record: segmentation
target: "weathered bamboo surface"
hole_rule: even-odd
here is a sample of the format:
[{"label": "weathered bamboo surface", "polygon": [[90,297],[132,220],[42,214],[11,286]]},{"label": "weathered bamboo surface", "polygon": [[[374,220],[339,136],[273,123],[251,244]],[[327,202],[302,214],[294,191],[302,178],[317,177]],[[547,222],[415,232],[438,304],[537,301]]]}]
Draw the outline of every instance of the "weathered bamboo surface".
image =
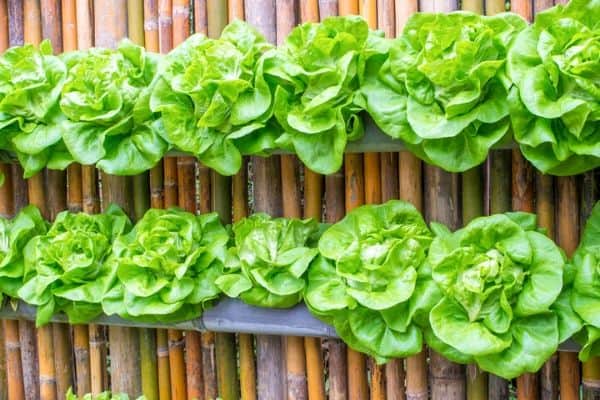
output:
[{"label": "weathered bamboo surface", "polygon": [[[61,399],[70,384],[78,394],[112,389],[136,396],[143,393],[149,400],[208,399],[366,399],[416,400],[427,399],[549,399],[600,398],[600,360],[594,359],[581,366],[576,357],[577,346],[570,342],[536,374],[528,374],[510,382],[480,371],[475,365],[459,366],[426,349],[421,354],[381,366],[337,340],[334,330],[311,316],[303,305],[287,310],[262,310],[228,298],[205,312],[200,319],[172,326],[135,325],[116,317],[102,317],[89,326],[68,327],[60,314],[53,321],[57,323],[35,331],[32,306],[0,307],[0,400]],[[537,174],[511,144],[493,150],[484,165],[462,174],[451,174],[423,164],[398,141],[382,134],[368,118],[365,137],[348,145],[344,166],[335,174],[321,177],[302,166],[294,155],[279,153],[267,158],[253,157],[244,160],[244,169],[228,179],[174,150],[147,174],[131,178],[111,177],[87,166],[72,165],[65,173],[45,171],[24,182],[19,165],[0,164],[7,181],[0,189],[0,215],[10,216],[28,203],[38,204],[50,220],[62,209],[95,213],[110,201],[119,202],[133,219],[137,218],[149,207],[177,206],[192,212],[218,211],[226,224],[256,211],[335,222],[357,206],[400,198],[411,202],[428,217],[455,228],[480,215],[516,210],[537,212],[541,226],[569,253],[574,250],[583,220],[599,196],[598,173],[559,179]],[[237,18],[251,22],[273,43],[281,43],[296,24],[317,21],[332,15],[362,14],[371,26],[392,37],[400,33],[407,19],[416,11],[448,11],[460,8],[489,15],[507,10],[505,0],[213,0],[0,0],[0,52],[9,46],[51,38],[56,52],[100,46],[113,47],[125,36],[153,51],[165,53],[197,31],[217,38],[226,23]],[[561,0],[511,0],[511,9],[528,19]]]}]

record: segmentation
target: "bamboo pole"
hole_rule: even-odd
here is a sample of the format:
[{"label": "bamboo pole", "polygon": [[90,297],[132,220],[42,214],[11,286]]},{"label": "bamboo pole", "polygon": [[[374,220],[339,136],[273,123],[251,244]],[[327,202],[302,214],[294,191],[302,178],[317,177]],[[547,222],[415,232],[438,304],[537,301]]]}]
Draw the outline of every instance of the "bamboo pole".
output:
[{"label": "bamboo pole", "polygon": [[[53,350],[40,352],[37,356],[39,365],[38,370],[39,375],[33,379],[26,377],[25,382],[26,386],[25,390],[27,394],[33,389],[33,385],[38,386],[40,395],[45,399],[53,400],[56,399],[56,374],[54,362],[53,330],[51,325],[47,325],[37,330],[37,348],[50,349]],[[31,0],[25,0],[23,5],[24,23],[24,39],[26,43],[38,44],[42,38],[40,16],[40,5],[39,1]],[[43,172],[39,172],[27,181],[29,202],[39,207],[42,214],[45,218],[49,218],[44,187],[44,179]],[[20,337],[24,332],[29,337],[21,337],[21,343],[28,343],[33,328],[29,326],[25,329],[20,329]],[[24,375],[28,375],[29,369],[36,356],[34,355],[33,359],[26,360],[22,360]],[[24,352],[22,347],[22,357],[25,355],[29,356],[28,352]],[[30,348],[34,347],[26,345]]]},{"label": "bamboo pole", "polygon": [[[138,367],[141,358],[138,332],[132,328],[112,326],[108,328],[111,368],[111,387],[114,392],[125,392],[131,397],[138,396],[141,392],[141,377]],[[110,1],[106,0],[94,1],[94,25],[103,28],[95,30],[95,46],[110,48],[115,48],[119,40],[127,35],[127,4],[125,0]],[[119,204],[128,215],[133,218],[135,208],[133,198],[132,181],[131,177],[121,177],[113,176],[103,173],[101,177],[102,181],[102,189],[103,205],[106,206],[111,203]]]},{"label": "bamboo pole", "polygon": [[[235,340],[235,335],[231,333],[215,333],[214,338],[214,348],[206,347],[210,350],[214,349],[214,354],[203,350],[203,355],[206,354],[203,367],[209,367],[211,360],[214,364],[212,368],[205,368],[205,371],[214,371],[216,366],[216,385],[214,385],[212,375],[209,380],[205,374],[205,383],[210,381],[212,385],[205,385],[209,389],[215,389],[205,391],[205,397],[209,399],[213,392],[218,394],[224,400],[234,400],[240,398],[240,386],[237,376],[237,366]],[[211,170],[209,186],[205,181],[204,187],[208,189],[208,194],[204,190],[201,182],[201,196],[200,200],[201,212],[208,204],[208,209],[219,213],[223,223],[231,223],[232,219],[232,181],[230,177],[223,176]],[[227,0],[220,0],[196,6],[195,11],[200,11],[194,20],[198,21],[204,17],[208,20],[200,25],[204,26],[209,37],[219,37],[228,20]]]},{"label": "bamboo pole", "polygon": [[[419,210],[423,211],[422,178],[422,163],[418,158],[408,151],[401,151],[398,158],[399,164],[399,194],[400,198],[411,203]],[[406,383],[405,395],[407,400],[419,400],[428,398],[428,381],[427,350],[423,349],[419,354],[406,358]],[[396,36],[400,35],[404,25],[410,16],[418,10],[418,4],[417,0],[395,0],[395,6],[396,28]]]},{"label": "bamboo pole", "polygon": [[213,9],[217,8],[224,7],[225,13],[224,17],[225,21],[224,25],[226,25],[228,16],[227,11],[227,0],[219,0],[215,2],[204,0],[194,0],[194,33],[201,33],[207,36],[208,30],[208,7]]},{"label": "bamboo pole", "polygon": [[[321,338],[305,337],[304,340],[307,387],[308,400],[325,400],[325,389],[323,376],[324,370],[322,347],[322,343]],[[304,218],[313,218],[318,221],[322,220],[323,177],[304,166]],[[317,0],[309,0],[300,2],[300,23],[319,22],[319,8]]]},{"label": "bamboo pole", "polygon": [[[451,229],[457,229],[459,224],[459,217],[458,176],[444,171],[436,167],[426,166],[424,176],[424,193],[426,201],[426,216],[429,221],[438,221],[445,224]],[[430,351],[430,362],[429,366],[431,387],[431,396],[433,400],[444,399],[461,399],[465,397],[465,370],[463,366],[450,362],[434,351]],[[430,0],[420,4],[420,11],[439,12],[448,12],[458,9],[458,2],[454,0],[447,1],[439,0]]]},{"label": "bamboo pole", "polygon": [[[257,396],[256,389],[256,368],[254,352],[254,339],[252,335],[248,334],[238,334],[239,360],[240,398],[243,400],[256,400]],[[248,215],[248,197],[247,174],[248,169],[247,160],[244,159],[241,170],[232,178],[232,214],[233,222],[236,222]]]},{"label": "bamboo pole", "polygon": [[[91,391],[90,374],[89,329],[87,325],[76,325],[72,327],[73,331],[73,347],[75,362],[75,374],[76,392],[79,397]],[[74,0],[62,0],[62,15],[63,51],[73,51],[77,49],[77,32],[76,5]],[[81,165],[74,163],[67,168],[68,191],[67,196],[67,205],[70,212],[79,212],[83,210],[82,187],[82,174]]]},{"label": "bamboo pole", "polygon": [[[344,400],[348,398],[347,352],[345,343],[338,339],[326,339],[326,346],[328,351],[329,395],[329,400]],[[325,221],[329,223],[334,223],[342,219],[344,215],[345,205],[345,185],[343,172],[339,171],[325,177]],[[323,15],[320,16],[323,20]]]},{"label": "bamboo pole", "polygon": [[[106,363],[107,348],[106,345],[106,331],[105,327],[94,324],[90,324],[88,328],[89,348],[89,368],[90,392],[96,395],[108,388],[108,383]],[[75,6],[76,12],[77,46],[81,50],[90,48],[93,44],[93,7],[89,0],[76,0]],[[94,166],[81,166],[81,177],[82,205],[83,211],[91,214],[100,212],[100,204],[97,180],[97,172]],[[78,385],[78,394],[80,393],[80,389]]]},{"label": "bamboo pole", "polygon": [[[295,336],[282,337],[285,346],[286,380],[287,396],[288,400],[298,400],[307,398],[306,358],[303,338]],[[283,200],[283,217],[298,218],[302,217],[301,204],[301,195],[300,191],[298,161],[295,155],[281,155],[280,160],[282,196]],[[294,27],[297,19],[294,0],[276,0],[277,34],[277,44],[281,45]]]},{"label": "bamboo pole", "polygon": [[[211,388],[213,382],[204,382],[204,375],[209,374],[210,379],[214,374],[213,363],[206,365],[208,371],[204,371],[203,356],[203,345],[209,349],[214,346],[213,333],[201,335],[196,332],[188,331],[183,338],[186,352],[185,363],[187,382],[187,398],[200,398],[207,388]],[[177,157],[178,200],[179,206],[194,213],[196,209],[195,198],[195,167],[196,163],[194,157]],[[184,41],[190,34],[190,5],[188,1],[180,0],[174,0],[172,9],[173,21],[173,46],[176,46]],[[171,330],[170,335],[174,341],[176,332]],[[174,383],[173,374],[171,381]],[[179,336],[183,332],[177,332]]]},{"label": "bamboo pole", "polygon": [[[381,203],[382,195],[382,180],[392,180],[396,181],[396,177],[388,176],[382,176],[381,171],[381,161],[379,153],[365,153],[363,157],[364,175],[364,195],[366,204]],[[376,364],[374,360],[370,358],[368,362],[370,373],[370,396],[372,400],[386,399],[384,367]],[[376,29],[378,21],[377,18],[377,4],[376,0],[359,0],[359,12],[366,20],[371,29]],[[352,366],[348,366],[352,369]]]},{"label": "bamboo pole", "polygon": [[238,19],[243,20],[245,15],[244,10],[244,1],[242,0],[228,0],[228,21],[231,22],[236,19]]},{"label": "bamboo pole", "polygon": [[[571,257],[578,244],[579,238],[579,215],[578,204],[579,206],[578,194],[575,176],[557,178],[557,218],[556,222],[557,238],[557,244],[564,250],[568,257]],[[559,352],[559,361],[560,398],[563,400],[570,400],[579,399],[579,386],[581,378],[580,375],[579,364],[576,353]],[[587,375],[590,371],[586,366],[594,363],[584,363],[583,376],[584,393],[589,394],[597,394],[588,398],[597,398],[598,390],[598,381],[596,377]],[[592,372],[599,373],[593,367]]]},{"label": "bamboo pole", "polygon": [[[56,379],[56,398],[62,397],[73,384],[72,348],[71,339],[71,330],[69,324],[52,324],[52,333],[54,349],[54,359]],[[61,53],[63,49],[63,41],[61,15],[61,3],[56,0],[41,0],[40,7],[42,38],[50,39],[55,53]],[[46,170],[46,179],[47,197],[50,219],[54,220],[59,212],[67,208],[66,186],[66,175],[65,171]],[[69,38],[73,41],[73,35]]]},{"label": "bamboo pole", "polygon": [[[257,376],[257,393],[259,398],[274,398],[281,399],[285,398],[284,391],[284,370],[282,337],[268,335],[256,335]],[[282,216],[283,208],[281,196],[281,180],[280,159],[277,155],[266,158],[252,157],[252,169],[254,178],[253,195],[255,212],[265,212],[273,216]],[[246,20],[260,31],[270,43],[276,43],[277,36],[276,29],[276,7],[275,0],[257,0],[252,2],[245,2],[245,12]]]},{"label": "bamboo pole", "polygon": [[[511,206],[510,192],[506,189],[511,185],[511,154],[510,150],[492,150],[489,154],[485,167],[484,211],[486,215],[505,212],[510,210]],[[509,397],[509,385],[507,381],[493,374],[488,374],[488,396],[489,400],[502,400]],[[485,7],[486,15],[494,15],[505,10],[505,0],[485,0]]]},{"label": "bamboo pole", "polygon": [[[3,374],[1,378],[2,391],[0,395],[3,399],[14,400],[21,400],[25,399],[22,364],[21,357],[21,349],[19,337],[19,322],[12,320],[2,320],[2,361],[2,368]],[[9,218],[14,215],[15,203],[14,205],[12,170],[11,166],[7,164],[0,164],[0,173],[4,174],[5,180],[4,185],[0,187],[0,214],[4,217]],[[0,15],[0,28],[4,36],[4,40],[0,45],[0,51],[4,51],[9,46],[8,33],[8,10],[6,7],[6,2],[0,2],[0,13],[6,13],[6,19]]]},{"label": "bamboo pole", "polygon": [[[161,329],[156,329],[154,335],[156,354],[156,370],[155,374],[157,378],[156,383],[158,400],[170,400],[171,396],[168,342],[167,330]],[[146,49],[153,52],[160,52],[159,13],[159,5],[157,0],[149,0],[144,2],[144,38]],[[149,171],[150,204],[152,208],[164,208],[163,169],[163,162],[161,161]],[[153,343],[148,343],[149,346]]]},{"label": "bamboo pole", "polygon": [[[547,233],[550,238],[555,239],[555,227],[554,180],[552,176],[546,175],[536,171],[536,212],[538,216],[539,225],[547,230]],[[543,399],[554,400],[558,400],[559,390],[558,355],[554,354],[544,365],[540,372],[540,395]]]},{"label": "bamboo pole", "polygon": [[[512,206],[513,210],[533,212],[534,197],[533,190],[533,170],[530,164],[524,158],[518,149],[514,149],[512,155]],[[522,400],[527,399],[537,399],[539,392],[537,375],[528,373],[517,378],[517,397]],[[514,0],[511,4],[512,10],[531,22],[532,19],[532,5],[531,1],[519,0]]]},{"label": "bamboo pole", "polygon": [[[587,221],[593,207],[600,197],[600,188],[598,176],[599,169],[595,169],[584,174],[582,178],[581,189],[581,205],[580,209],[581,219],[580,229],[582,230],[584,227],[583,221]],[[599,398],[600,376],[600,357],[594,357],[583,364],[583,400],[591,400]]]},{"label": "bamboo pole", "polygon": [[[140,347],[140,361],[141,389],[144,396],[149,400],[158,400],[159,396],[158,387],[156,331],[153,329],[141,328],[137,330]],[[145,11],[146,5],[143,0],[128,0],[127,4],[128,24],[128,35],[130,40],[142,47],[145,43],[145,39],[146,15]],[[141,219],[150,206],[151,198],[149,190],[149,172],[144,172],[133,177],[133,199],[135,220]],[[151,19],[148,24],[152,25]],[[152,14],[148,17],[152,18]]]},{"label": "bamboo pole", "polygon": [[[12,171],[9,164],[0,164],[0,176],[4,176],[4,184],[0,188],[0,215],[4,217],[10,217],[14,210],[14,204],[12,196],[12,179],[11,175]],[[6,358],[5,333],[4,326],[0,331],[0,399],[6,400],[8,395],[7,369]],[[4,52],[9,46],[8,11],[6,0],[0,0],[0,53]]]},{"label": "bamboo pole", "polygon": [[[462,173],[462,222],[463,226],[476,217],[483,215],[483,191],[482,184],[483,176],[481,167],[475,167]],[[466,392],[468,400],[482,400],[488,398],[488,374],[480,370],[478,366],[473,363],[466,366]],[[484,14],[484,0],[463,0],[461,9],[479,14]]]},{"label": "bamboo pole", "polygon": [[[328,396],[330,400],[344,400],[348,398],[348,388],[347,384],[348,380],[347,369],[347,347],[344,342],[338,339],[327,339],[325,343],[328,354],[328,375],[329,385]],[[345,205],[345,198],[344,175],[341,170],[335,173],[325,176],[325,221],[329,223],[334,223],[342,219],[344,215]],[[338,15],[338,0],[319,0],[319,14],[321,21],[328,17]]]}]

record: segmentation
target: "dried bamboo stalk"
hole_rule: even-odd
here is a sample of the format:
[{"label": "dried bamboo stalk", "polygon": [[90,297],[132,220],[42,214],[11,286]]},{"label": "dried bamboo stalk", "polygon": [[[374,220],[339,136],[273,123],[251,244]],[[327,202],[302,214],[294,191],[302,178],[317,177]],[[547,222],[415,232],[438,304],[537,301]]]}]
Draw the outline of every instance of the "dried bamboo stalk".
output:
[{"label": "dried bamboo stalk", "polygon": [[[325,400],[325,390],[323,373],[324,367],[322,348],[322,342],[320,338],[305,337],[304,341],[307,389],[307,395],[309,400]],[[304,166],[304,218],[313,218],[319,221],[322,221],[322,215],[323,177]],[[319,22],[319,9],[317,0],[300,1],[300,23]]]},{"label": "dried bamboo stalk", "polygon": [[[139,339],[138,332],[131,328],[111,326],[108,330],[111,367],[111,387],[114,392],[125,392],[131,397],[138,396],[141,392],[141,376],[138,366],[140,362]],[[99,0],[94,2],[94,25],[103,28],[95,30],[95,44],[100,47],[115,48],[119,40],[127,35],[127,4],[125,0]],[[118,204],[130,217],[134,218],[134,200],[132,190],[132,178],[112,176],[102,173],[102,191],[103,205],[106,206],[111,203]]]},{"label": "dried bamboo stalk", "polygon": [[[207,2],[207,0],[194,0],[194,33],[201,33],[208,36],[209,27],[208,26],[208,8],[214,7],[212,2]],[[219,0],[214,3],[215,5],[219,5],[224,2],[225,12],[225,24],[227,24],[227,0]]]},{"label": "dried bamboo stalk", "polygon": [[[234,400],[240,398],[240,386],[237,376],[237,366],[235,340],[235,335],[230,333],[215,333],[214,338],[214,348],[207,347],[209,351],[205,351],[204,363],[205,371],[216,371],[216,385],[205,385],[209,389],[215,390],[205,392],[207,399],[211,393],[218,393],[223,400]],[[221,175],[214,171],[210,171],[210,185],[204,184],[209,189],[207,193],[201,190],[201,212],[208,204],[208,209],[217,212],[221,217],[222,223],[232,223],[232,179]],[[207,19],[205,25],[208,37],[218,37],[226,25],[228,20],[227,0],[213,1],[199,6],[204,8],[204,14]],[[197,16],[196,21],[204,17],[201,9]],[[213,378],[209,379],[205,374],[205,382],[213,382]],[[211,360],[216,366],[207,365]],[[202,196],[210,198],[203,201]]]},{"label": "dried bamboo stalk", "polygon": [[[534,195],[533,192],[533,171],[531,165],[525,160],[520,152],[515,149],[512,154],[512,206],[513,210],[533,212]],[[536,399],[538,396],[538,380],[536,374],[525,374],[517,379],[517,397],[522,400],[525,399]],[[528,20],[532,21],[532,5],[531,1],[519,0],[514,0],[511,4],[512,11],[516,12]]]},{"label": "dried bamboo stalk", "polygon": [[[284,367],[283,349],[281,337],[268,335],[256,335],[257,377],[257,393],[259,398],[274,398],[281,399],[285,398],[284,389]],[[254,177],[254,207],[256,212],[265,212],[273,216],[281,216],[283,212],[281,193],[281,181],[280,160],[278,156],[273,156],[268,158],[252,157],[252,166]],[[247,21],[258,29],[270,43],[276,43],[277,36],[276,31],[276,6],[274,0],[257,0],[252,2],[245,2],[245,16]]]},{"label": "dried bamboo stalk", "polygon": [[244,20],[244,1],[242,0],[228,0],[228,21],[230,22],[236,19]]},{"label": "dried bamboo stalk", "polygon": [[[401,199],[409,202],[415,206],[418,210],[423,211],[422,178],[422,163],[418,158],[408,151],[399,152],[398,160],[399,166],[399,195]],[[427,350],[424,348],[419,354],[406,358],[405,381],[406,388],[405,393],[406,399],[411,400],[416,400],[427,399],[428,393]],[[403,1],[395,0],[396,37],[401,34],[404,24],[411,15],[418,10],[418,2],[415,0]]]},{"label": "dried bamboo stalk", "polygon": [[[304,346],[304,340],[300,337],[289,336],[284,338],[286,369],[286,384],[288,400],[298,400],[307,398],[306,360]],[[302,217],[301,206],[301,198],[299,180],[298,159],[293,155],[282,155],[280,159],[282,196],[283,200],[283,213],[284,217],[298,218]],[[297,21],[295,2],[291,0],[277,0],[276,5],[276,18],[277,44],[281,45],[294,27]]]}]

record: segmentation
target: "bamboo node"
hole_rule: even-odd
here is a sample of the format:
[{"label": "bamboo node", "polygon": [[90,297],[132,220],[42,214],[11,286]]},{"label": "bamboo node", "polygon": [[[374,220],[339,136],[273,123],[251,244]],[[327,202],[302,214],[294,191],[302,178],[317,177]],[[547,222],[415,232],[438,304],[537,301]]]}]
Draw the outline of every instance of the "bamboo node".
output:
[{"label": "bamboo node", "polygon": [[179,340],[170,340],[168,341],[169,349],[177,348],[181,347],[181,349],[184,345],[184,338],[183,338]]},{"label": "bamboo node", "polygon": [[189,16],[189,8],[188,6],[178,5],[174,5],[172,9],[172,13],[174,17],[177,16],[181,16],[187,19]]},{"label": "bamboo node", "polygon": [[406,392],[406,400],[427,400],[428,398],[428,394],[425,390],[424,392],[410,392],[412,393]]},{"label": "bamboo node", "polygon": [[8,350],[20,350],[21,347],[20,342],[10,342],[6,341],[5,344],[5,348]]},{"label": "bamboo node", "polygon": [[48,376],[40,374],[39,376],[40,384],[48,384],[55,385],[56,383],[56,378],[51,376]]},{"label": "bamboo node", "polygon": [[152,31],[157,30],[159,25],[158,18],[150,18],[144,21],[144,30],[148,31]]},{"label": "bamboo node", "polygon": [[103,339],[98,340],[96,339],[92,339],[94,340],[90,340],[89,343],[91,347],[101,347],[106,345],[106,340],[101,340]]},{"label": "bamboo node", "polygon": [[169,356],[169,352],[167,347],[158,347],[157,350],[157,356],[160,357],[167,357]]},{"label": "bamboo node", "polygon": [[585,378],[583,378],[582,381],[583,385],[586,386],[594,388],[600,388],[600,380]]}]

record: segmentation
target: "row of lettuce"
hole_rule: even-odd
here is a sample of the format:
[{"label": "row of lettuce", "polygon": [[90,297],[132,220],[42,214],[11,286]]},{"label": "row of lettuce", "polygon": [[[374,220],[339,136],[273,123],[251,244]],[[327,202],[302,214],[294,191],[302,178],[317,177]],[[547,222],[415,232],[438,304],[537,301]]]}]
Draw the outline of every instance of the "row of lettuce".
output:
[{"label": "row of lettuce", "polygon": [[32,205],[23,209],[12,219],[0,219],[0,291],[12,299],[10,303],[17,308],[17,298],[37,307],[37,325],[47,324],[55,313],[64,312],[72,324],[87,323],[102,313],[140,322],[169,323],[195,319],[223,294],[260,307],[287,308],[304,301],[311,313],[335,327],[339,336],[354,349],[372,355],[378,362],[419,353],[424,343],[453,361],[478,364],[481,368],[507,378],[538,370],[564,340],[573,338],[583,345],[579,355],[583,361],[600,352],[600,203],[594,208],[574,257],[568,261],[563,251],[537,227],[535,215],[526,213],[504,213],[476,219],[454,233],[438,223],[427,225],[417,210],[408,203],[396,200],[384,204],[358,207],[337,223],[329,226],[311,220],[274,218],[258,213],[229,226],[222,225],[217,214],[196,215],[176,209],[151,209],[134,226],[120,208],[111,205],[102,215],[62,212],[50,226]]},{"label": "row of lettuce", "polygon": [[398,39],[385,39],[381,32],[371,31],[361,17],[332,17],[320,23],[303,24],[294,29],[279,48],[270,44],[256,30],[239,20],[228,25],[218,40],[195,34],[165,56],[150,53],[126,40],[115,50],[96,48],[53,56],[50,42],[11,48],[0,57],[0,150],[18,157],[27,178],[43,168],[64,169],[69,163],[93,164],[109,174],[132,175],[152,168],[171,147],[193,154],[206,165],[228,176],[240,170],[242,155],[268,155],[276,149],[292,151],[313,171],[326,174],[339,170],[347,142],[362,137],[364,110],[387,135],[403,140],[408,148],[424,160],[452,172],[464,171],[483,162],[492,146],[516,140],[524,154],[540,171],[558,175],[571,175],[600,166],[600,6],[600,0],[572,0],[567,6],[560,5],[538,14],[531,26],[516,14],[481,16],[465,12],[413,14]]}]

